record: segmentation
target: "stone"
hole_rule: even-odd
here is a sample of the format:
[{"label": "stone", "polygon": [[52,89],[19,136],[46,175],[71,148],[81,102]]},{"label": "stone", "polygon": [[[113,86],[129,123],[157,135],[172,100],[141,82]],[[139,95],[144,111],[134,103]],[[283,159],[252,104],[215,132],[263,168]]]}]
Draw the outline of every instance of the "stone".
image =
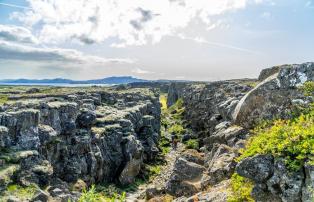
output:
[{"label": "stone", "polygon": [[236,165],[236,164],[235,160],[236,156],[232,149],[232,148],[222,144],[218,146],[218,144],[217,143],[218,149],[214,147],[212,152],[215,152],[209,158],[210,160],[206,166],[207,168],[208,166],[208,176],[209,174],[208,184],[213,185],[217,184],[226,179],[230,178],[231,176],[234,172]]},{"label": "stone", "polygon": [[273,157],[270,155],[257,155],[253,157],[249,157],[244,159],[240,162],[238,164],[236,167],[236,172],[240,175],[242,176],[250,179],[257,183],[259,183],[266,182],[272,175],[274,171]]},{"label": "stone", "polygon": [[275,161],[274,166],[274,173],[272,177],[268,179],[266,183],[269,191],[274,195],[279,196],[282,201],[301,201],[302,194],[302,190],[304,178],[304,174],[303,174],[302,170],[301,170],[294,172],[289,171],[286,166],[283,160],[281,159]]},{"label": "stone", "polygon": [[305,184],[303,185],[302,192],[302,201],[307,202],[313,202],[314,194],[313,189],[314,191],[314,166],[307,164],[306,163],[304,167],[305,173]]},{"label": "stone", "polygon": [[39,201],[40,202],[48,202],[49,197],[49,193],[46,192],[42,190],[38,190],[35,194],[31,200],[33,202]]},{"label": "stone", "polygon": [[314,63],[305,63],[298,65],[287,65],[281,66],[279,72],[269,77],[259,84],[252,90],[243,97],[237,105],[232,116],[235,123],[246,128],[252,128],[257,123],[265,119],[282,118],[291,118],[293,108],[292,101],[297,99],[306,100],[302,92],[297,89],[307,81],[314,81]]},{"label": "stone", "polygon": [[86,109],[82,109],[80,114],[78,115],[77,120],[78,124],[82,127],[84,128],[87,127],[87,128],[90,127],[96,123],[96,113],[93,111],[89,110],[85,108]]},{"label": "stone", "polygon": [[206,169],[204,167],[198,164],[191,162],[188,161],[182,158],[178,158],[175,163],[173,172],[171,175],[169,180],[166,185],[166,193],[177,196],[189,196],[196,193],[201,190],[201,180],[203,173]]}]

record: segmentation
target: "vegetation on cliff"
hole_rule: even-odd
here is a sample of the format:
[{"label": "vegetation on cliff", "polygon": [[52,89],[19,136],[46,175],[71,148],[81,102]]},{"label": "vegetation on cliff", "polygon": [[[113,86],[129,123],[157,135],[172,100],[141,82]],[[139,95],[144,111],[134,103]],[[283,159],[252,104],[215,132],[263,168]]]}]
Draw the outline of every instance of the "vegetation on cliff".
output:
[{"label": "vegetation on cliff", "polygon": [[[236,160],[240,161],[248,157],[254,156],[258,154],[271,154],[276,158],[283,158],[288,168],[292,171],[296,171],[302,168],[305,163],[312,165],[314,165],[314,107],[313,103],[307,108],[300,107],[301,111],[298,112],[299,116],[289,120],[277,120],[270,122],[265,122],[259,125],[252,131],[254,135],[248,141],[245,148],[240,151],[240,157]],[[235,173],[231,179],[231,189],[232,193],[228,200],[233,202],[240,201],[251,201],[253,200],[250,195],[253,187],[252,182],[248,179],[242,177]],[[306,96],[312,96],[314,92],[314,82],[306,82],[301,88],[304,92]]]}]

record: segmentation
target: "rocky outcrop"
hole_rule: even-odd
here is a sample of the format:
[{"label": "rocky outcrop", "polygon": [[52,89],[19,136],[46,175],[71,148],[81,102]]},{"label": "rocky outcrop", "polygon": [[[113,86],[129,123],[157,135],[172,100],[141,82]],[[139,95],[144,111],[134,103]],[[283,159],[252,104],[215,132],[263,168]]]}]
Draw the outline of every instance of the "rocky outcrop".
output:
[{"label": "rocky outcrop", "polygon": [[249,128],[253,127],[257,123],[265,119],[282,118],[290,118],[294,107],[294,100],[303,100],[303,102],[307,102],[305,96],[297,88],[307,81],[314,81],[314,63],[306,63],[299,65],[291,65],[281,66],[279,72],[269,77],[257,86],[247,94],[241,100],[237,105],[235,110],[233,113],[233,118],[236,124]]},{"label": "rocky outcrop", "polygon": [[173,172],[170,177],[166,185],[166,192],[172,195],[177,196],[190,196],[202,190],[202,185],[201,183],[204,176],[205,167],[203,165],[204,162],[203,157],[198,154],[198,152],[191,150],[187,150],[181,157],[177,158],[175,163]]},{"label": "rocky outcrop", "polygon": [[[310,201],[313,196],[313,174],[312,166],[307,165],[299,171],[291,172],[281,160],[270,155],[260,155],[245,159],[239,163],[235,160],[239,156],[238,150],[244,147],[246,141],[250,135],[250,129],[262,120],[278,118],[288,119],[299,103],[305,106],[314,100],[304,96],[299,87],[307,81],[314,81],[314,62],[297,65],[286,65],[270,68],[262,71],[259,77],[259,83],[256,87],[252,88],[247,80],[237,80],[206,83],[185,83],[178,87],[174,84],[169,87],[170,104],[181,98],[185,108],[184,117],[188,124],[194,131],[201,146],[200,151],[204,152],[205,157],[203,173],[198,173],[198,176],[202,176],[200,189],[182,187],[185,193],[175,192],[175,187],[180,187],[181,179],[173,182],[176,186],[167,186],[168,192],[179,197],[176,201],[225,201],[229,191],[216,193],[209,190],[203,191],[203,187],[216,187],[228,181],[234,172],[252,180],[255,184],[252,195],[256,201]],[[177,163],[184,165],[182,160]],[[184,159],[182,155],[178,159]],[[184,164],[185,168],[189,166]]]},{"label": "rocky outcrop", "polygon": [[[0,146],[7,151],[0,157],[7,168],[10,164],[18,165],[14,170],[15,182],[25,186],[34,183],[42,187],[50,185],[49,193],[52,197],[64,200],[77,198],[78,194],[71,191],[69,185],[83,180],[87,185],[116,181],[124,185],[132,183],[139,173],[144,162],[154,159],[158,152],[158,143],[160,131],[160,107],[158,94],[153,91],[133,89],[125,91],[109,90],[94,92],[75,92],[54,97],[34,99],[31,94],[31,99],[18,100],[3,106],[4,112],[0,113]],[[4,178],[8,181],[11,171]],[[44,197],[42,193],[35,197]],[[17,154],[24,154],[17,158]]]},{"label": "rocky outcrop", "polygon": [[[308,185],[304,185],[304,181],[308,182],[312,181],[311,177],[304,175],[304,170],[294,171],[289,171],[285,164],[283,160],[279,159],[275,159],[269,155],[258,155],[258,156],[247,158],[240,162],[237,167],[237,173],[242,176],[250,179],[254,181],[255,185],[252,192],[252,196],[258,201],[267,201],[271,198],[275,201],[308,201],[312,200]],[[301,193],[303,189],[304,194]]]}]

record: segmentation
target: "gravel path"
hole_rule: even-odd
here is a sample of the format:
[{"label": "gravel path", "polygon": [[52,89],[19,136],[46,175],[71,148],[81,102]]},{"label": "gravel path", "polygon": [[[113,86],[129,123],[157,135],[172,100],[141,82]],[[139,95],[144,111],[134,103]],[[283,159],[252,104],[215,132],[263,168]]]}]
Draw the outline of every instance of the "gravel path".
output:
[{"label": "gravel path", "polygon": [[172,173],[174,165],[176,159],[184,150],[184,146],[181,142],[180,144],[179,142],[177,150],[175,150],[171,149],[171,151],[165,155],[165,158],[166,164],[161,166],[161,173],[159,174],[154,178],[152,182],[146,184],[140,185],[136,191],[134,192],[127,193],[126,201],[129,202],[144,202],[145,200],[145,193],[147,188],[151,186],[160,187],[165,187],[167,181],[170,177]]}]

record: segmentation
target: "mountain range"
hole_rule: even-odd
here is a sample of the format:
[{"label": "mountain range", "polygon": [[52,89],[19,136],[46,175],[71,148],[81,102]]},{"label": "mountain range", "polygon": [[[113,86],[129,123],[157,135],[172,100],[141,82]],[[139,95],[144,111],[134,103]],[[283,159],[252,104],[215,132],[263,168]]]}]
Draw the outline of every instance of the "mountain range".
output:
[{"label": "mountain range", "polygon": [[0,84],[32,84],[30,83],[37,84],[124,84],[138,82],[147,82],[151,80],[146,80],[137,78],[130,76],[114,76],[112,77],[108,77],[100,79],[90,80],[75,80],[59,78],[51,79],[10,79],[0,80]]}]

